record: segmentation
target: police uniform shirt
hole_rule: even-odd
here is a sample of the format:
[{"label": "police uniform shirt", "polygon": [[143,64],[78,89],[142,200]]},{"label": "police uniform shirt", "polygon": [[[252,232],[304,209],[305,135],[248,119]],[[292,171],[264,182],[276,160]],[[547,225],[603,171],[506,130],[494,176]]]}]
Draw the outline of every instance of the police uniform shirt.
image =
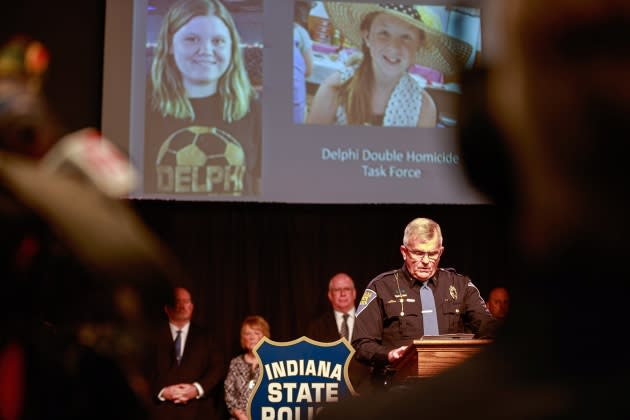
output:
[{"label": "police uniform shirt", "polygon": [[[403,345],[408,345],[423,335],[422,310],[420,300],[420,288],[423,283],[412,277],[403,265],[403,268],[380,274],[369,283],[360,301],[356,314],[352,344],[356,351],[359,360],[377,365],[388,364],[387,355],[389,351]],[[434,295],[439,334],[461,333],[472,330],[477,336],[491,336],[495,327],[495,323],[479,291],[469,278],[450,269],[440,268],[432,278],[427,280]]]}]

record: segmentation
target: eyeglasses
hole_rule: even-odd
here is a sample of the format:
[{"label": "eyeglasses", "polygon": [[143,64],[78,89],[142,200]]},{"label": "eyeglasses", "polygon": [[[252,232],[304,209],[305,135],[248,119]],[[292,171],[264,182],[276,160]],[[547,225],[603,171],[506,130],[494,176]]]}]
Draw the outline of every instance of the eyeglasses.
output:
[{"label": "eyeglasses", "polygon": [[405,249],[410,258],[415,259],[422,259],[425,257],[432,261],[436,260],[440,255],[441,251],[441,248],[437,250],[430,251],[426,251],[414,250],[410,249],[406,246],[404,246]]},{"label": "eyeglasses", "polygon": [[343,288],[331,288],[330,291],[334,293],[339,293],[344,292],[349,294],[350,293],[355,289],[349,287],[345,287]]}]

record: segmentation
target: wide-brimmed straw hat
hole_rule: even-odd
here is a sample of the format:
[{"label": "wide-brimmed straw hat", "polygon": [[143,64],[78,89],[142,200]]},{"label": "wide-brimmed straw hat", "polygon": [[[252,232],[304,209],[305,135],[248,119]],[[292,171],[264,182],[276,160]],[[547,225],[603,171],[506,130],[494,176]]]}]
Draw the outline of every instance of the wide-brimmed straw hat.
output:
[{"label": "wide-brimmed straw hat", "polygon": [[334,27],[342,32],[345,38],[355,46],[360,47],[363,41],[360,24],[367,15],[374,12],[384,13],[402,20],[426,33],[425,45],[417,51],[415,63],[438,70],[444,74],[449,75],[460,72],[469,60],[473,50],[470,44],[460,39],[448,35],[431,27],[423,22],[420,15],[414,6],[389,3],[384,4],[335,2],[324,2],[327,13]]}]

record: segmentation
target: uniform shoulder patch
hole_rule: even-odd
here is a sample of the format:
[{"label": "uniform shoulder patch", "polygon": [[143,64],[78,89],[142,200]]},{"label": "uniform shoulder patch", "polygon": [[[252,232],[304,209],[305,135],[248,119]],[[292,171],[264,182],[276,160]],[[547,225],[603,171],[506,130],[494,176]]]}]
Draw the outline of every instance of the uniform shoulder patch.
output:
[{"label": "uniform shoulder patch", "polygon": [[377,295],[375,291],[370,289],[366,289],[363,294],[360,300],[355,316],[357,316],[374,300],[377,296]]}]

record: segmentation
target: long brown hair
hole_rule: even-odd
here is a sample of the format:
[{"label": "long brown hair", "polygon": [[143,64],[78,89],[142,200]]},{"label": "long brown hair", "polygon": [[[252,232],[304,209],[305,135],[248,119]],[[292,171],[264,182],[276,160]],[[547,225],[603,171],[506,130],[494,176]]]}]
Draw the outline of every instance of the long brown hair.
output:
[{"label": "long brown hair", "polygon": [[[369,49],[364,41],[362,41],[361,50],[363,58],[353,76],[339,86],[338,93],[340,104],[345,107],[348,125],[358,125],[370,122],[372,114],[371,110],[372,106],[371,96],[374,83],[374,75],[372,65],[372,60]],[[380,12],[373,12],[366,15],[360,24],[360,30],[369,33],[373,20]],[[420,34],[420,38],[421,42],[425,39],[424,32],[419,28]]]}]

